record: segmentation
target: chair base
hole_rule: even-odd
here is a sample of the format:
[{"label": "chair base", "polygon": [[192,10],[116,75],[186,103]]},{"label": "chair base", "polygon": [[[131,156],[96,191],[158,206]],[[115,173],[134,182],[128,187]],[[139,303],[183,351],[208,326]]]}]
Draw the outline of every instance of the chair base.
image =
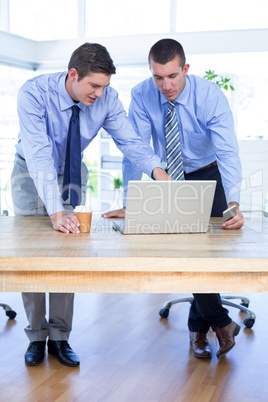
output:
[{"label": "chair base", "polygon": [[[232,307],[237,308],[241,311],[246,313],[247,317],[243,322],[246,327],[250,328],[254,325],[256,317],[255,313],[248,309],[249,303],[249,299],[243,296],[238,296],[236,295],[234,296],[225,295],[221,297],[222,300],[222,304],[225,305]],[[193,297],[190,297],[186,298],[182,298],[168,301],[164,303],[163,308],[159,311],[159,315],[163,318],[168,318],[170,309],[173,305],[178,303],[187,302],[192,303],[193,299]],[[238,304],[234,303],[228,300],[230,300],[231,299],[240,299],[242,303]]]},{"label": "chair base", "polygon": [[14,319],[16,317],[17,313],[14,311],[12,309],[9,305],[0,303],[0,307],[1,307],[5,310],[6,314],[10,319]]}]

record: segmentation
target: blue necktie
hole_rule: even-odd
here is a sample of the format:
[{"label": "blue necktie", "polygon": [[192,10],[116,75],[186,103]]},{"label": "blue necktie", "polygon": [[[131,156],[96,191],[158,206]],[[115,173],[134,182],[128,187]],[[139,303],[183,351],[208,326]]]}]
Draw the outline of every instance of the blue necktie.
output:
[{"label": "blue necktie", "polygon": [[81,148],[80,131],[79,116],[80,108],[75,105],[72,108],[72,114],[70,122],[69,127],[67,142],[65,165],[64,175],[63,182],[63,189],[62,198],[65,202],[67,199],[70,191],[70,203],[74,208],[81,203]]},{"label": "blue necktie", "polygon": [[179,134],[178,123],[174,108],[175,102],[168,101],[168,112],[166,117],[165,128],[166,149],[167,171],[168,175],[175,180],[184,180],[184,173],[182,161],[182,157],[180,145],[180,139]]}]

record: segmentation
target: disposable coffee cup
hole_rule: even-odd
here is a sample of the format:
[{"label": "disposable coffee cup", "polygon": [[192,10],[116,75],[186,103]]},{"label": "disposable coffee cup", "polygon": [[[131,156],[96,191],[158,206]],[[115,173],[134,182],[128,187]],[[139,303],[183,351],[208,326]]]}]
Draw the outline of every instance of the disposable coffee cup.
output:
[{"label": "disposable coffee cup", "polygon": [[80,223],[79,229],[80,231],[80,233],[90,233],[92,217],[92,213],[91,211],[87,211],[85,208],[81,207],[76,207],[74,211],[74,213],[77,217]]}]

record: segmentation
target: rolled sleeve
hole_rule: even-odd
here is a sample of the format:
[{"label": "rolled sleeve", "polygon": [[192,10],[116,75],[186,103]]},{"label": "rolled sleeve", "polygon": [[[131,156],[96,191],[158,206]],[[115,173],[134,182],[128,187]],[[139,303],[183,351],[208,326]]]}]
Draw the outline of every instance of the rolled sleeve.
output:
[{"label": "rolled sleeve", "polygon": [[221,175],[226,197],[228,203],[232,201],[239,203],[240,201],[240,192],[242,177],[242,173],[241,164],[239,156],[239,149],[236,134],[235,135],[233,116],[228,101],[222,91],[217,89],[217,94],[212,101],[207,103],[207,126],[210,131],[215,153]]},{"label": "rolled sleeve", "polygon": [[49,215],[64,210],[62,204],[57,181],[57,173],[54,165],[54,161],[52,155],[52,147],[51,140],[47,134],[46,121],[46,112],[40,94],[34,92],[32,87],[32,91],[23,89],[19,91],[17,105],[20,124],[20,133],[23,152],[29,172],[37,189],[39,195],[46,208]]}]

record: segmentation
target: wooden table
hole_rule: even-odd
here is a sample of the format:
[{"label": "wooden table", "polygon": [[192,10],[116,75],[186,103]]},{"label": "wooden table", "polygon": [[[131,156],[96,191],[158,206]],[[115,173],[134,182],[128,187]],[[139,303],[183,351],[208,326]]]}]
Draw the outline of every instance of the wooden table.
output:
[{"label": "wooden table", "polygon": [[220,219],[212,219],[208,234],[146,235],[132,235],[124,236],[112,229],[112,221],[100,218],[93,221],[91,234],[65,234],[53,230],[48,217],[10,217],[0,216],[0,291],[13,292],[89,292],[112,293],[171,293],[194,292],[268,292],[268,220],[252,221],[241,230],[225,231],[220,228]]}]

